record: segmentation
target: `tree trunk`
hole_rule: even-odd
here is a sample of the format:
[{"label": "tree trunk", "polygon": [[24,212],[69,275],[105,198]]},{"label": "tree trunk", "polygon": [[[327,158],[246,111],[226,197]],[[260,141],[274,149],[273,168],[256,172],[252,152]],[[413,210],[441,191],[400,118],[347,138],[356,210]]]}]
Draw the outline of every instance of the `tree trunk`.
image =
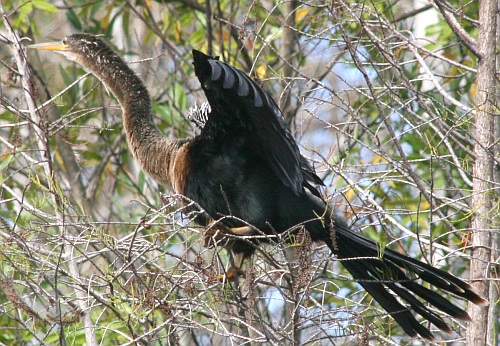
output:
[{"label": "tree trunk", "polygon": [[469,304],[468,311],[472,319],[467,334],[467,345],[495,345],[494,318],[496,301],[490,300],[498,296],[497,289],[491,279],[495,272],[492,268],[492,264],[498,256],[498,245],[495,240],[493,229],[498,227],[498,215],[495,216],[495,177],[495,157],[494,153],[495,141],[494,114],[496,63],[495,59],[497,26],[496,14],[497,0],[479,0],[479,15],[480,25],[477,50],[479,55],[477,78],[477,87],[478,91],[476,103],[477,107],[475,118],[475,159],[473,177],[472,209],[474,213],[472,223],[472,257],[470,269],[470,278],[478,293],[489,300],[489,305],[479,306]]}]

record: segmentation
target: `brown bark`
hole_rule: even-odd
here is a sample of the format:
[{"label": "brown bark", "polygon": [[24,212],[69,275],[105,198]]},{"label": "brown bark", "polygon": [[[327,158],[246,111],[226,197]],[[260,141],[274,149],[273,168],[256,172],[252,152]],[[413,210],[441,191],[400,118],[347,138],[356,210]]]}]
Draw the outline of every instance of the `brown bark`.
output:
[{"label": "brown bark", "polygon": [[[496,66],[495,53],[497,37],[496,8],[497,4],[496,0],[479,0],[479,14],[480,26],[477,51],[479,56],[477,79],[477,87],[478,91],[476,103],[477,107],[475,118],[475,138],[476,142],[474,150],[476,158],[474,165],[472,208],[475,212],[472,221],[472,243],[473,247],[470,271],[471,280],[478,293],[488,299],[494,298],[496,288],[491,280],[494,273],[492,264],[498,255],[498,244],[494,243],[493,229],[497,227],[498,215],[495,216],[494,202],[496,194],[495,181],[494,146],[495,142],[494,133],[495,70]],[[468,312],[472,319],[468,329],[467,338],[467,345],[494,345],[494,323],[491,315],[496,309],[490,305],[478,306],[470,304],[468,308]],[[490,300],[489,304],[497,304]]]}]

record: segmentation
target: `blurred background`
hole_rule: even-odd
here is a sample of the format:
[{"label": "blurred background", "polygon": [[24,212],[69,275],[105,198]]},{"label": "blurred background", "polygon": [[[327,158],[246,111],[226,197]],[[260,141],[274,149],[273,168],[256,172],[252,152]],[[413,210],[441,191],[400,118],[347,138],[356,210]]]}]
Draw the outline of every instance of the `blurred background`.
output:
[{"label": "blurred background", "polygon": [[[156,184],[139,169],[126,144],[119,104],[98,80],[60,55],[17,48],[82,32],[102,35],[141,77],[150,92],[157,125],[166,137],[181,138],[197,135],[198,129],[188,118],[189,107],[206,101],[192,69],[192,48],[216,56],[251,75],[277,101],[301,149],[325,183],[322,193],[363,235],[467,279],[472,208],[474,151],[474,114],[477,92],[476,78],[478,59],[471,42],[477,39],[478,3],[451,1],[259,1],[221,0],[51,1],[3,1],[0,34],[1,107],[0,120],[0,343],[34,345],[57,344],[251,345],[258,344],[294,345],[387,345],[463,344],[465,324],[453,321],[454,334],[437,333],[436,343],[409,338],[350,277],[322,244],[292,243],[292,260],[281,242],[261,246],[263,255],[254,256],[241,280],[228,282],[223,275],[230,265],[225,249],[203,247],[203,229],[191,222],[192,215],[184,213],[183,198]],[[498,208],[491,208],[492,227],[498,229]]]}]

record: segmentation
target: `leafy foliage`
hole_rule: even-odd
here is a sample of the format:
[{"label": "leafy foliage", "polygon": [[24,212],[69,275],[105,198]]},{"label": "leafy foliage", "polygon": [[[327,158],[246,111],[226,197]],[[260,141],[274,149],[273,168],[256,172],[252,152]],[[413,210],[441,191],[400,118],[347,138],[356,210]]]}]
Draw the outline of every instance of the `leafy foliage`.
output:
[{"label": "leafy foliage", "polygon": [[[106,344],[247,344],[251,341],[280,344],[342,344],[350,340],[398,345],[413,343],[351,278],[320,244],[312,244],[299,236],[292,236],[291,252],[280,240],[264,246],[240,280],[228,282],[223,276],[231,266],[231,258],[223,248],[204,247],[203,229],[196,226],[180,202],[193,203],[160,187],[139,170],[125,143],[119,106],[100,83],[77,66],[57,57],[27,51],[35,94],[25,94],[17,70],[11,46],[2,45],[2,106],[0,110],[0,269],[0,342],[7,344],[87,344],[84,313],[90,313],[96,339]],[[203,100],[191,63],[190,48],[206,51],[258,77],[282,108],[306,156],[310,157],[326,183],[325,196],[369,237],[466,278],[468,235],[470,231],[473,153],[473,116],[477,57],[436,10],[428,8],[408,16],[404,2],[370,1],[249,2],[232,0],[207,1],[138,1],[90,2],[69,0],[59,7],[47,1],[10,1],[2,7],[7,19],[20,36],[39,42],[80,31],[104,35],[139,73],[150,90],[157,124],[166,136],[183,137],[196,134],[196,127],[187,120],[189,105]],[[464,31],[476,38],[477,3],[448,2]],[[453,335],[437,334],[441,345],[463,339],[464,326],[456,322]],[[35,98],[38,108],[30,114],[29,97]],[[491,211],[493,221],[498,222],[498,208]],[[422,27],[425,20],[436,16],[433,24]]]}]

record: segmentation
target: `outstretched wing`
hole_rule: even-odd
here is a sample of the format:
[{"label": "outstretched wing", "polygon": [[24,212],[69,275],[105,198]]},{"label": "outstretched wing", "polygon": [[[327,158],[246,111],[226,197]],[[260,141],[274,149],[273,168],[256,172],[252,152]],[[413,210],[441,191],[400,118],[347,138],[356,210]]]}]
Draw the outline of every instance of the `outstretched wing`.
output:
[{"label": "outstretched wing", "polygon": [[212,110],[206,125],[206,132],[210,135],[216,136],[218,131],[232,131],[245,131],[248,137],[254,139],[255,152],[262,157],[279,179],[297,195],[302,194],[304,186],[319,197],[319,191],[309,183],[322,184],[321,179],[315,174],[314,170],[300,153],[299,149],[289,130],[278,106],[270,96],[246,74],[240,70],[196,50],[193,50],[195,72],[201,84]]}]

